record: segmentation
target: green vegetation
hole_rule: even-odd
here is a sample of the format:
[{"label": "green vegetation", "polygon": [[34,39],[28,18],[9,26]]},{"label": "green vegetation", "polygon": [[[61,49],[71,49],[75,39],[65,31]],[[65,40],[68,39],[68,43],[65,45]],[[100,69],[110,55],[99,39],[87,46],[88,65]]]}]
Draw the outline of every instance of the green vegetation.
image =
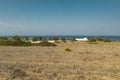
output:
[{"label": "green vegetation", "polygon": [[0,40],[8,40],[8,38],[6,37],[0,37]]},{"label": "green vegetation", "polygon": [[66,40],[65,38],[61,38],[61,39],[65,44]]},{"label": "green vegetation", "polygon": [[42,41],[42,42],[38,44],[41,46],[56,46],[56,44],[55,43],[51,43],[46,41]]},{"label": "green vegetation", "polygon": [[21,41],[21,38],[18,36],[14,36],[11,38],[15,41]]},{"label": "green vegetation", "polygon": [[45,37],[42,39],[45,41],[47,41],[47,38]]},{"label": "green vegetation", "polygon": [[111,40],[107,38],[103,39],[104,42],[111,42]]},{"label": "green vegetation", "polygon": [[[22,40],[21,37],[16,35],[17,36],[14,36],[9,39],[6,37],[0,37],[0,45],[3,46],[29,46],[33,45],[38,46],[57,46],[55,45],[57,44],[48,42],[46,38],[38,37],[34,37],[33,36],[32,41],[44,40],[40,43],[32,44],[33,43],[29,42],[29,38],[27,37],[22,37]],[[57,37],[53,37],[50,39],[54,40],[58,40],[58,38]]]},{"label": "green vegetation", "polygon": [[29,41],[29,38],[28,37],[24,37],[25,42],[26,41]]},{"label": "green vegetation", "polygon": [[60,40],[55,36],[51,36],[53,37],[49,37],[49,40]]},{"label": "green vegetation", "polygon": [[32,37],[32,41],[44,40],[43,39],[42,37]]},{"label": "green vegetation", "polygon": [[97,44],[97,40],[94,38],[88,38],[88,42],[91,44]]},{"label": "green vegetation", "polygon": [[43,40],[43,38],[41,37],[39,37],[39,40]]},{"label": "green vegetation", "polygon": [[2,37],[2,39],[0,39],[0,45],[3,46],[30,46],[32,44],[30,42],[26,42],[21,40],[22,39],[18,36],[13,36],[12,39],[10,39],[4,38],[4,41]]},{"label": "green vegetation", "polygon": [[32,37],[32,41],[38,41],[40,39],[37,37]]},{"label": "green vegetation", "polygon": [[88,38],[89,42],[95,42],[98,41],[94,38]]},{"label": "green vegetation", "polygon": [[109,42],[113,41],[107,38],[105,38],[93,37],[89,37],[88,39],[90,43],[94,43],[98,41]]},{"label": "green vegetation", "polygon": [[[39,40],[43,42],[40,43],[32,44],[32,43],[28,41],[30,41],[28,37],[22,37],[15,35],[17,36],[9,37],[2,37],[1,35],[0,40],[0,45],[3,46],[29,46],[33,45],[44,46],[56,46],[56,44],[55,43],[51,43],[46,40],[54,40],[55,42],[59,42],[59,38],[55,37],[57,36],[48,37],[50,38],[42,37],[44,38],[40,37],[31,37],[33,38],[30,40],[34,41],[39,41]],[[107,38],[92,37],[89,37],[88,39],[89,41],[87,42],[94,44],[98,43],[97,42],[97,41],[110,42],[111,42],[111,40]],[[61,41],[65,43],[66,41],[67,40],[71,41],[72,42],[76,41],[75,38],[67,39],[65,39],[64,37],[60,39],[62,40]]]},{"label": "green vegetation", "polygon": [[72,42],[76,41],[75,38],[76,37],[70,39],[71,43]]},{"label": "green vegetation", "polygon": [[103,39],[98,37],[93,38],[97,40],[95,41],[103,41]]},{"label": "green vegetation", "polygon": [[29,42],[25,42],[20,40],[20,41],[7,40],[0,40],[0,45],[3,46],[30,46],[32,44]]},{"label": "green vegetation", "polygon": [[69,52],[73,51],[69,48],[66,48],[65,51]]}]

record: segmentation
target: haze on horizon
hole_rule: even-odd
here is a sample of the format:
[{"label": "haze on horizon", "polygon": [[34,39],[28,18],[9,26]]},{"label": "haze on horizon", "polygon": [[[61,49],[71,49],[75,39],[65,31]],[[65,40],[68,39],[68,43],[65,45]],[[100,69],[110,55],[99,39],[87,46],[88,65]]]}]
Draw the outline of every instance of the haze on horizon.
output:
[{"label": "haze on horizon", "polygon": [[120,36],[120,0],[0,0],[0,35],[116,35]]}]

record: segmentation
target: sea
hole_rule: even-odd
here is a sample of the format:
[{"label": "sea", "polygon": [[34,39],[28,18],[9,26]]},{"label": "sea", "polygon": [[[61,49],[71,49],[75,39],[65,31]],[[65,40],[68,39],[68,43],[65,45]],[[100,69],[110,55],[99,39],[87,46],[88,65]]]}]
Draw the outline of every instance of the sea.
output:
[{"label": "sea", "polygon": [[[54,36],[60,39],[63,38],[67,39],[78,38],[90,37],[94,37],[105,38],[109,38],[111,40],[120,41],[120,36]],[[34,37],[38,37],[47,38],[47,39],[52,36],[26,36],[30,38]]]}]

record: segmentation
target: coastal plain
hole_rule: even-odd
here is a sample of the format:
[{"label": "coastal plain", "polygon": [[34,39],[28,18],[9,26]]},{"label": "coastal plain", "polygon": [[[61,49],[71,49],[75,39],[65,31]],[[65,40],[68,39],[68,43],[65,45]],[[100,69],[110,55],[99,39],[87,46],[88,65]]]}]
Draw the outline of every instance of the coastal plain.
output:
[{"label": "coastal plain", "polygon": [[[92,44],[88,42],[79,41],[81,42],[74,41],[76,42],[57,43],[57,46],[50,47],[42,46],[30,46],[26,47],[22,46],[0,46],[0,80],[120,80],[120,43],[119,41],[107,42],[99,42]],[[72,50],[70,51],[65,51],[66,48],[70,48]]]}]

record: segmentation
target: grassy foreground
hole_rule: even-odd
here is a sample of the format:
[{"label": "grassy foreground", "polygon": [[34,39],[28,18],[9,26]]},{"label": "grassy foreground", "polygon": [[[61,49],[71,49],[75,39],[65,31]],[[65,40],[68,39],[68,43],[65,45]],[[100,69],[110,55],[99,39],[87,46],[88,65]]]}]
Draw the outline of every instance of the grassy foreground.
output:
[{"label": "grassy foreground", "polygon": [[[56,45],[58,46],[52,47],[30,46],[28,47],[21,46],[17,47],[11,46],[0,46],[0,80],[120,80],[120,42],[112,42],[108,43],[102,42],[97,42],[97,44],[90,44],[87,42],[69,42],[67,43],[60,43]],[[65,51],[66,47],[67,48],[71,49],[71,51]]]}]

